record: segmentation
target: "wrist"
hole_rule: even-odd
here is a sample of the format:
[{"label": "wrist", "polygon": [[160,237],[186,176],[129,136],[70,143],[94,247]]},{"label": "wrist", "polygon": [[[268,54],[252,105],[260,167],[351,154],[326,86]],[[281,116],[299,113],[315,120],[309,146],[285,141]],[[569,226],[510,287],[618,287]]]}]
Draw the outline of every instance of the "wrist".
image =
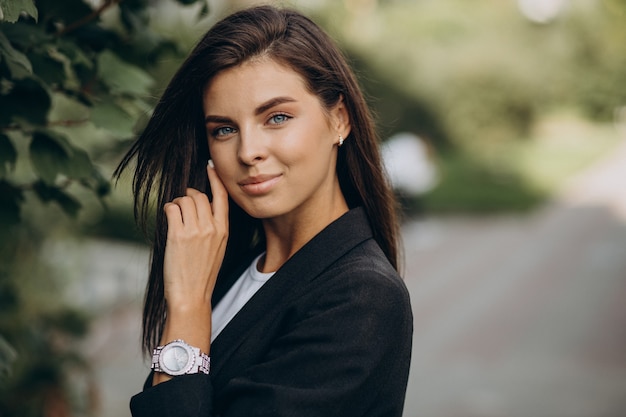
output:
[{"label": "wrist", "polygon": [[166,309],[167,317],[179,316],[182,317],[210,317],[212,310],[210,302],[199,301],[193,302],[188,301],[183,303],[179,303],[169,302],[169,300],[166,300]]},{"label": "wrist", "polygon": [[181,339],[192,345],[200,348],[202,352],[209,353],[210,349],[211,329],[211,308],[207,309],[168,309],[162,336],[159,345],[162,346],[177,339]]}]

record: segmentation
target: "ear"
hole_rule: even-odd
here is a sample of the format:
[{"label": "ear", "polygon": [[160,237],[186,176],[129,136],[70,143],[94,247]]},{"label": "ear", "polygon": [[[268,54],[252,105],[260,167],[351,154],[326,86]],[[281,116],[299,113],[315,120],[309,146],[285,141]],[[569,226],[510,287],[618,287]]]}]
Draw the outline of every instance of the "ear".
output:
[{"label": "ear", "polygon": [[344,139],[347,138],[350,133],[351,129],[351,125],[349,117],[348,111],[345,104],[343,95],[341,95],[337,103],[331,110],[330,115],[331,127],[336,131],[337,135],[341,135]]}]

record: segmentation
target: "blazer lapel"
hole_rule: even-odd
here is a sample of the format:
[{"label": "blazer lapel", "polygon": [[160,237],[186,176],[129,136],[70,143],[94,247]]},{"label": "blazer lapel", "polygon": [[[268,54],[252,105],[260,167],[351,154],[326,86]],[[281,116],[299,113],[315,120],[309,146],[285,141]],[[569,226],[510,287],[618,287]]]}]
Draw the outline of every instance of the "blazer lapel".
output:
[{"label": "blazer lapel", "polygon": [[227,362],[229,358],[245,340],[249,331],[277,305],[277,301],[289,297],[297,288],[314,279],[344,254],[362,242],[372,237],[372,233],[364,209],[360,207],[351,210],[325,228],[287,261],[274,275],[244,306],[224,329],[211,345],[211,352],[212,362],[211,373],[217,376]]}]

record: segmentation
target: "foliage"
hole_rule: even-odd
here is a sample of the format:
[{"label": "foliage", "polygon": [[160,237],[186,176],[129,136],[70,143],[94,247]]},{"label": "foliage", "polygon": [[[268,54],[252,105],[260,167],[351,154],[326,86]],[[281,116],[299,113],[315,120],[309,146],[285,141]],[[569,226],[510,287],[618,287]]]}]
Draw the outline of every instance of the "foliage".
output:
[{"label": "foliage", "polygon": [[622,52],[626,39],[626,0],[605,0],[601,2],[571,0],[556,19],[543,25],[524,19],[514,2],[447,0],[435,2],[378,2],[377,6],[360,9],[350,7],[353,2],[333,3],[324,22],[354,58],[361,80],[383,125],[385,137],[400,130],[418,134],[435,148],[442,171],[442,183],[425,200],[424,206],[431,211],[495,211],[531,208],[544,199],[546,190],[535,190],[519,163],[496,163],[490,156],[507,147],[533,146],[535,126],[554,110],[570,109],[598,123],[611,122],[618,109],[626,107],[626,56]]},{"label": "foliage", "polygon": [[567,22],[567,29],[573,33],[577,34],[577,40],[573,52],[573,65],[575,80],[573,84],[573,100],[579,103],[588,116],[596,120],[611,121],[615,116],[616,109],[626,106],[626,55],[622,52],[626,41],[626,0],[605,0],[599,8],[588,10],[581,10]]},{"label": "foliage", "polygon": [[441,156],[439,167],[442,179],[440,185],[425,196],[421,202],[423,209],[431,212],[444,213],[451,213],[458,212],[461,206],[464,211],[484,214],[510,210],[525,211],[534,207],[543,200],[544,194],[531,185],[524,182],[523,178],[514,174],[504,166],[493,166],[468,155],[452,151]]},{"label": "foliage", "polygon": [[[42,273],[46,268],[38,258],[38,247],[27,240],[19,239],[26,244],[16,245],[5,241],[2,246],[3,253],[19,259],[23,262],[2,265],[3,278],[0,282],[0,349],[5,352],[3,367],[5,371],[0,377],[0,409],[3,416],[38,416],[56,411],[62,415],[71,415],[75,410],[86,414],[96,406],[95,399],[89,396],[94,390],[94,381],[90,369],[81,352],[79,343],[88,331],[89,318],[85,313],[64,306],[49,297],[56,292],[54,285],[57,277],[46,271],[48,282],[41,282],[40,274],[30,275],[23,272],[33,273],[33,269],[42,268],[37,272]],[[45,287],[44,298],[34,295],[34,289]],[[6,279],[8,275],[21,276],[23,280]],[[75,401],[74,396],[80,396],[81,401]],[[23,228],[19,233],[28,233]],[[38,237],[29,233],[30,238]]]},{"label": "foliage", "polygon": [[92,379],[78,343],[88,330],[89,316],[63,304],[63,283],[41,257],[40,248],[63,213],[75,220],[88,204],[105,204],[111,188],[100,158],[125,147],[140,127],[141,121],[153,105],[154,78],[145,68],[154,65],[163,54],[179,48],[176,43],[152,28],[150,19],[155,9],[165,3],[192,8],[202,17],[209,11],[205,2],[193,6],[196,0],[157,1],[145,0],[106,0],[86,2],[81,0],[0,0],[0,416],[69,415],[90,410],[89,392],[74,392],[77,378],[88,382]]}]

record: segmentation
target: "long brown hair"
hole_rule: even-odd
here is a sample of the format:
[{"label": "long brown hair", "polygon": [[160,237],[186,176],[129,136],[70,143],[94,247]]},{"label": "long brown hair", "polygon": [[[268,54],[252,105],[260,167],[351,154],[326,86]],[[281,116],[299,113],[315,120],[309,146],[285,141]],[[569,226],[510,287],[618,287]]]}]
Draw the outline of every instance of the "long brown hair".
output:
[{"label": "long brown hair", "polygon": [[[351,133],[338,151],[337,170],[340,186],[350,208],[364,206],[376,240],[391,264],[397,269],[398,259],[398,228],[395,199],[383,172],[377,136],[372,117],[355,77],[342,54],[331,39],[312,21],[296,11],[265,6],[259,6],[234,13],[217,23],[204,35],[169,83],[145,129],[122,160],[114,174],[117,178],[136,159],[133,186],[136,218],[145,229],[150,213],[150,203],[155,193],[157,198],[156,207],[161,209],[164,204],[185,193],[188,186],[210,193],[205,167],[209,157],[202,101],[203,92],[209,81],[219,72],[238,65],[254,57],[266,56],[291,68],[302,76],[311,92],[318,97],[328,110],[343,97],[351,123]],[[151,264],[143,315],[143,346],[148,353],[159,341],[165,318],[165,302],[163,292],[163,263],[167,230],[167,222],[162,210],[157,209]],[[264,245],[264,236],[260,221],[251,217],[231,201],[229,240],[220,276],[229,272],[246,257]]]}]

